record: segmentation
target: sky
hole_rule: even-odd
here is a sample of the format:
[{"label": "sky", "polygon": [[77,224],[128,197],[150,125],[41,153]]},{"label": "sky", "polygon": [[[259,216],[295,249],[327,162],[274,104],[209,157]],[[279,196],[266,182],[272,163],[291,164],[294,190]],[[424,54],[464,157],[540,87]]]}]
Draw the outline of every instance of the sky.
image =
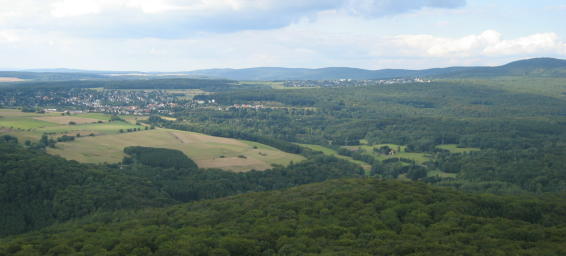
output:
[{"label": "sky", "polygon": [[499,65],[515,60],[536,57],[552,57],[566,59],[566,0],[287,0],[0,0],[0,69],[65,68],[97,70],[182,71],[213,68],[243,68],[265,66],[314,68],[344,66],[370,69],[396,68],[415,69],[452,66]]}]

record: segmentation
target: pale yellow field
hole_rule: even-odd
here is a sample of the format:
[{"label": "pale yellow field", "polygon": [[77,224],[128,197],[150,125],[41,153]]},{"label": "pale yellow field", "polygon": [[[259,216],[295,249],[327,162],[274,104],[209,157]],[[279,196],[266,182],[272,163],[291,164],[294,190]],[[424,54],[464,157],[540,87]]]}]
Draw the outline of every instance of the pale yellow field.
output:
[{"label": "pale yellow field", "polygon": [[0,82],[15,82],[24,81],[24,80],[19,78],[13,77],[0,77]]},{"label": "pale yellow field", "polygon": [[103,135],[92,137],[82,137],[70,142],[57,143],[55,148],[47,148],[48,153],[61,156],[67,159],[91,163],[118,163],[124,158],[123,148],[130,146],[143,146],[176,149],[181,151],[196,162],[200,168],[219,168],[239,172],[251,170],[263,170],[271,168],[271,164],[288,165],[291,161],[296,162],[304,160],[302,156],[283,152],[274,148],[254,142],[211,136],[197,133],[166,129],[151,130],[120,134]]}]

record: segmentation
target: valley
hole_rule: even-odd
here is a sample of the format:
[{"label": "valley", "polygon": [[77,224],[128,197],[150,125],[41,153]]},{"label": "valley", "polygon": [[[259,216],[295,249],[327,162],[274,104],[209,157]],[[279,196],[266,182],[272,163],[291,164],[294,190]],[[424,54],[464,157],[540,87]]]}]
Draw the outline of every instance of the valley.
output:
[{"label": "valley", "polygon": [[534,72],[524,68],[542,63],[536,60],[487,69],[457,70],[449,76],[382,80],[253,81],[207,80],[142,76],[144,80],[36,81],[0,87],[0,205],[5,209],[0,215],[0,255],[127,255],[133,253],[140,255],[311,255],[343,253],[409,255],[413,252],[438,255],[467,252],[471,255],[504,254],[499,247],[507,245],[509,251],[519,255],[564,254],[564,229],[566,178],[566,87],[555,66],[547,71],[539,65]]}]

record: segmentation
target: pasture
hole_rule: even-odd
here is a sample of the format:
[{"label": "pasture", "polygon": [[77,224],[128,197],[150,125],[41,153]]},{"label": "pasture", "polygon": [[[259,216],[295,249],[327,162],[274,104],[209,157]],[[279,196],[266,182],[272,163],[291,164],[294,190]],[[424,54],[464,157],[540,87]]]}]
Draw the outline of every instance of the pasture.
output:
[{"label": "pasture", "polygon": [[74,124],[78,124],[95,123],[100,120],[97,119],[89,118],[74,116],[46,116],[42,117],[36,117],[33,119],[37,120],[44,121],[57,124],[61,124],[62,125],[74,123]]},{"label": "pasture", "polygon": [[[392,158],[402,158],[409,159],[414,161],[418,164],[423,164],[429,160],[429,155],[425,153],[405,152],[406,146],[393,144],[379,144],[376,145],[345,146],[344,148],[354,151],[358,151],[363,152],[372,156],[380,160],[384,160]],[[374,149],[377,149],[386,145],[397,152],[393,155],[386,155],[374,152]]]},{"label": "pasture", "polygon": [[[46,133],[53,137],[57,137],[65,135],[74,135],[79,134],[82,136],[93,134],[94,135],[119,134],[121,130],[126,131],[129,129],[143,129],[143,126],[133,124],[136,120],[127,122],[119,121],[108,122],[111,116],[99,113],[83,113],[70,115],[63,115],[59,112],[44,113],[44,114],[37,113],[23,112],[17,109],[0,109],[0,134],[8,134],[16,137],[22,142],[28,140],[33,142],[39,140],[42,134]],[[71,121],[75,125],[70,125]]]},{"label": "pasture", "polygon": [[479,151],[481,150],[478,148],[470,148],[458,147],[457,144],[444,144],[446,145],[441,145],[437,146],[437,148],[447,150],[451,153],[465,153]]},{"label": "pasture", "polygon": [[144,126],[134,124],[139,120],[147,117],[126,116],[120,117],[127,121],[109,121],[111,116],[99,113],[84,113],[69,115],[62,115],[56,112],[43,114],[22,112],[15,109],[0,109],[0,134],[7,134],[17,137],[21,142],[28,141],[35,142],[39,140],[43,134],[48,134],[52,139],[65,135],[75,136],[79,133],[81,136],[70,142],[58,142],[54,148],[47,148],[48,153],[62,156],[67,159],[90,163],[120,163],[124,156],[123,148],[129,146],[142,146],[167,148],[180,150],[196,162],[201,168],[217,168],[239,172],[253,170],[263,170],[271,168],[272,164],[283,165],[304,160],[302,156],[283,152],[277,149],[255,142],[218,137],[189,132],[165,129],[146,130]]},{"label": "pasture", "polygon": [[255,142],[210,136],[198,133],[158,128],[159,129],[128,133],[89,137],[82,137],[70,142],[61,142],[56,144],[56,148],[48,148],[47,153],[61,156],[67,159],[90,163],[118,163],[124,158],[123,148],[130,146],[142,146],[175,149],[180,150],[193,160],[202,168],[218,168],[238,172],[248,171],[252,169],[263,170],[271,168],[273,164],[283,165],[304,160],[302,156],[283,152],[274,148]]}]

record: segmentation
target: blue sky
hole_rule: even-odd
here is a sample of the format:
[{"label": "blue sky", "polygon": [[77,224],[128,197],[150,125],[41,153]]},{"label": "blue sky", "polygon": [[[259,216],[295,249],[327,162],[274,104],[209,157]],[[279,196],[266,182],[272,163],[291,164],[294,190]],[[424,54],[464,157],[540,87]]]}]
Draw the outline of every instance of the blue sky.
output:
[{"label": "blue sky", "polygon": [[543,56],[566,58],[566,0],[511,1],[507,0],[238,0],[0,0],[0,69],[53,68],[59,67],[105,70],[174,71],[210,68],[238,68],[264,66],[305,67],[351,66],[370,69],[391,68],[409,68],[413,69],[459,65],[497,65],[518,59]]}]

